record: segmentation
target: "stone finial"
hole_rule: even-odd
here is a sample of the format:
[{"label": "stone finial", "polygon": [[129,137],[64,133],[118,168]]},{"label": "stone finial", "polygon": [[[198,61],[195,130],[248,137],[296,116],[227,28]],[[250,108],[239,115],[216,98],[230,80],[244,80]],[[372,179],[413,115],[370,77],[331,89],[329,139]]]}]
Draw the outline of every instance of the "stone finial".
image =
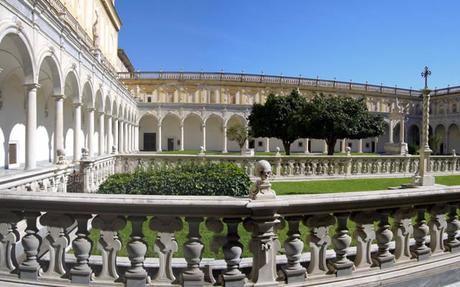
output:
[{"label": "stone finial", "polygon": [[452,149],[452,155],[455,156],[456,156],[456,150],[454,149]]},{"label": "stone finial", "polygon": [[81,155],[82,153],[81,158],[83,160],[87,160],[89,157],[89,153],[88,149],[84,148],[81,149]]},{"label": "stone finial", "polygon": [[271,189],[271,185],[269,181],[269,177],[270,177],[272,173],[272,169],[270,163],[265,160],[261,160],[256,163],[255,170],[255,175],[261,178],[256,181],[255,187],[251,193],[251,199],[257,200],[258,199],[272,199],[276,197],[276,193]]},{"label": "stone finial", "polygon": [[346,148],[346,154],[347,156],[351,156],[351,149],[348,145]]},{"label": "stone finial", "polygon": [[56,153],[57,159],[56,164],[61,165],[65,164],[65,151],[62,149],[57,149]]},{"label": "stone finial", "polygon": [[280,155],[281,157],[280,151],[280,147],[276,147],[276,152],[275,156],[279,157]]},{"label": "stone finial", "polygon": [[204,146],[200,146],[200,151],[198,155],[200,156],[204,156],[205,155],[205,151]]}]

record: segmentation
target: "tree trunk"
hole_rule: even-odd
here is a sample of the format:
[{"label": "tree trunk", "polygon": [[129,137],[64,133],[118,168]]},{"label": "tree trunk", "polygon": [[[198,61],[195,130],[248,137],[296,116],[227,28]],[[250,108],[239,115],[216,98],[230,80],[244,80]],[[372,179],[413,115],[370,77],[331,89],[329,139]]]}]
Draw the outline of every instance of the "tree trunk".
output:
[{"label": "tree trunk", "polygon": [[284,142],[283,140],[283,145],[285,152],[286,155],[290,155],[290,148],[291,142]]},{"label": "tree trunk", "polygon": [[328,153],[326,154],[330,155],[333,155],[334,153],[335,146],[337,141],[338,140],[334,138],[332,139],[326,139]]}]

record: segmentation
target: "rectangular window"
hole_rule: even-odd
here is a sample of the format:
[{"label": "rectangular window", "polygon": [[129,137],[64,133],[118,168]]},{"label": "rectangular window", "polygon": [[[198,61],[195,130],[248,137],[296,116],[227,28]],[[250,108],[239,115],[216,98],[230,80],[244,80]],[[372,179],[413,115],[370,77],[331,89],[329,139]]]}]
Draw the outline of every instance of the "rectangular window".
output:
[{"label": "rectangular window", "polygon": [[303,147],[303,141],[299,141],[298,143],[298,147]]},{"label": "rectangular window", "polygon": [[147,102],[150,102],[148,103],[152,102],[152,97],[149,96],[147,99]]},{"label": "rectangular window", "polygon": [[8,155],[8,161],[9,165],[12,165],[17,164],[17,144],[15,143],[11,143],[9,144]]},{"label": "rectangular window", "polygon": [[262,147],[263,146],[263,142],[262,141],[258,141],[258,147]]}]

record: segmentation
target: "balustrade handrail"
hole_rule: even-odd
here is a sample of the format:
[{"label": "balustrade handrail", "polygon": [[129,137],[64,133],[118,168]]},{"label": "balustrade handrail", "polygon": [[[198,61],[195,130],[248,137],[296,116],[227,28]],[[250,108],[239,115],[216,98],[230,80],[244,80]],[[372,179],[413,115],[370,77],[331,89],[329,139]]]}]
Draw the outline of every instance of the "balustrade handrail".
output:
[{"label": "balustrade handrail", "polygon": [[210,217],[214,216],[223,217],[245,217],[255,213],[259,210],[275,210],[283,216],[290,215],[334,213],[381,209],[437,204],[452,202],[460,202],[460,187],[436,187],[345,193],[296,195],[279,196],[274,199],[254,200],[247,197],[240,198],[225,196],[176,196],[154,195],[135,195],[71,193],[66,194],[62,193],[42,192],[39,197],[35,193],[5,190],[0,192],[0,200],[2,207],[11,210],[43,211],[52,212],[63,212],[75,214],[100,213],[118,215],[196,216]]},{"label": "balustrade handrail", "polygon": [[118,73],[121,79],[129,79],[133,80],[140,79],[178,80],[205,80],[228,81],[253,82],[280,84],[290,84],[298,86],[309,86],[338,88],[352,90],[369,91],[402,95],[415,96],[421,95],[420,91],[417,90],[379,85],[364,83],[351,82],[332,80],[325,80],[317,78],[295,77],[290,76],[242,73],[216,72],[189,72],[169,71],[165,72],[153,71],[147,71],[145,72],[122,72]]}]

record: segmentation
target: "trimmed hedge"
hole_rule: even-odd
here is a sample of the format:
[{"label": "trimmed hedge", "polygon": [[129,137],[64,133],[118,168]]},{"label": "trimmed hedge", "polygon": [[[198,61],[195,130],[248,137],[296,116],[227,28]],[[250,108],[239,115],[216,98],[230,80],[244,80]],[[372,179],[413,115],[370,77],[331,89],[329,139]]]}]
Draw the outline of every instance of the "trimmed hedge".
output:
[{"label": "trimmed hedge", "polygon": [[248,195],[251,182],[246,173],[234,163],[195,163],[191,162],[172,167],[164,166],[155,168],[151,167],[145,170],[138,170],[132,174],[118,174],[110,176],[99,188],[98,193],[109,194],[132,194],[155,195],[213,195],[244,196]]}]

